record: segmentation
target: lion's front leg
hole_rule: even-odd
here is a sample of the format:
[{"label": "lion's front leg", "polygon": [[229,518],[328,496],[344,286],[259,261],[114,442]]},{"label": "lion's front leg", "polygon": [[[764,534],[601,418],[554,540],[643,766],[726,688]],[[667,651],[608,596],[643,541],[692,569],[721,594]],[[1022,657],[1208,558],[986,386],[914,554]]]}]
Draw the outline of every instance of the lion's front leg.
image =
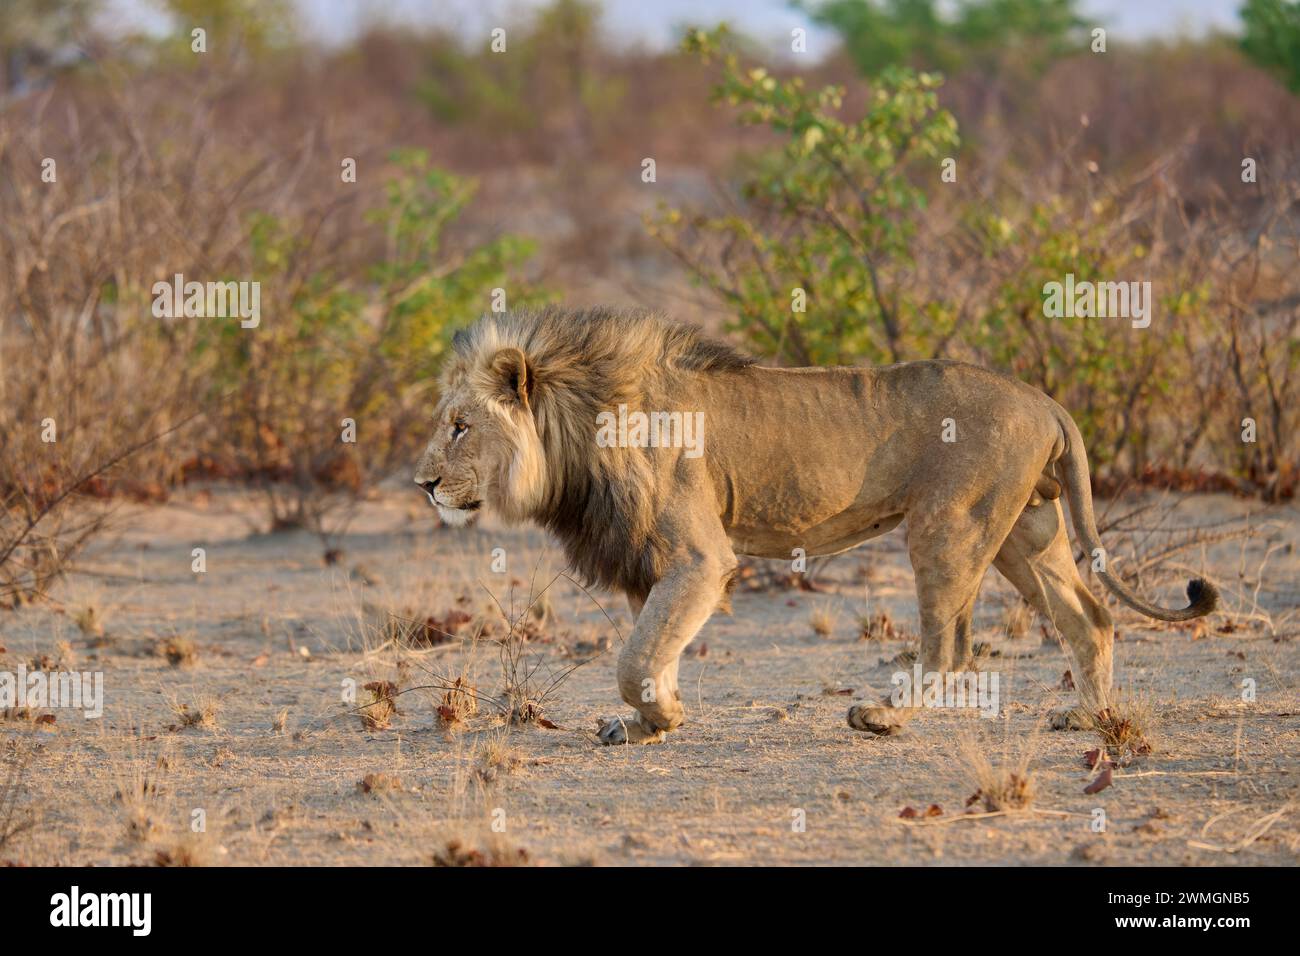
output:
[{"label": "lion's front leg", "polygon": [[735,563],[732,555],[705,556],[695,553],[678,564],[654,585],[636,617],[636,624],[619,657],[617,669],[618,684],[623,700],[637,710],[633,716],[603,720],[597,735],[604,744],[661,742],[664,732],[676,729],[684,721],[685,713],[677,687],[677,665],[680,654],[723,600],[725,584]]}]

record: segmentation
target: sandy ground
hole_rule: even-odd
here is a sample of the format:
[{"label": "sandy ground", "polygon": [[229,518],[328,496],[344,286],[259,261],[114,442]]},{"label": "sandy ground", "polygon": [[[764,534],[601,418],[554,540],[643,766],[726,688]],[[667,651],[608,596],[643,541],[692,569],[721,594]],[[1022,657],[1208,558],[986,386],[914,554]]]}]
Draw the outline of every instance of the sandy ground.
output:
[{"label": "sandy ground", "polygon": [[[662,746],[610,749],[593,743],[597,717],[630,713],[617,697],[613,663],[631,618],[620,597],[585,592],[563,577],[560,550],[538,530],[437,527],[419,495],[395,490],[364,506],[331,566],[309,533],[257,534],[253,503],[240,492],[196,488],[166,506],[127,507],[115,538],[97,548],[47,605],[0,613],[0,672],[32,664],[104,673],[104,714],[95,720],[65,709],[10,713],[0,722],[11,811],[6,825],[34,824],[0,845],[0,861],[34,864],[426,864],[434,860],[557,864],[1294,864],[1300,847],[1300,629],[1296,510],[1205,496],[1183,502],[1174,520],[1220,521],[1252,512],[1258,535],[1181,552],[1167,562],[1174,575],[1205,571],[1224,587],[1230,609],[1199,628],[1159,626],[1117,611],[1116,679],[1155,750],[1113,771],[1111,787],[1089,796],[1084,753],[1098,744],[1096,733],[1048,731],[1047,713],[1073,701],[1060,687],[1069,661],[1036,619],[1021,636],[1006,635],[1015,595],[994,571],[985,581],[976,619],[977,639],[990,645],[980,669],[999,673],[1003,715],[988,721],[969,711],[927,711],[897,737],[878,739],[849,730],[843,717],[851,698],[886,691],[917,618],[901,529],[831,563],[820,575],[824,593],[775,585],[737,593],[732,617],[715,616],[683,659],[680,679],[689,722]],[[550,727],[507,725],[494,705],[503,683],[502,655],[490,639],[458,639],[410,650],[395,645],[386,612],[445,623],[453,611],[500,623],[494,600],[518,613],[550,581],[550,616],[523,648],[520,666],[538,688],[559,679],[541,705]],[[388,729],[367,728],[343,688],[383,679],[416,689],[463,673],[483,700],[478,714],[448,725],[439,714],[443,689],[406,690]],[[980,787],[979,762],[1025,775],[1035,792],[1030,808],[994,816],[966,800]],[[860,640],[859,616],[885,611],[899,632],[891,639]],[[1180,597],[1172,578],[1150,589],[1167,604]],[[195,547],[205,548],[206,572],[192,572]],[[506,572],[492,570],[495,548],[503,549]],[[1254,680],[1256,700],[1242,700],[1245,679]]]}]

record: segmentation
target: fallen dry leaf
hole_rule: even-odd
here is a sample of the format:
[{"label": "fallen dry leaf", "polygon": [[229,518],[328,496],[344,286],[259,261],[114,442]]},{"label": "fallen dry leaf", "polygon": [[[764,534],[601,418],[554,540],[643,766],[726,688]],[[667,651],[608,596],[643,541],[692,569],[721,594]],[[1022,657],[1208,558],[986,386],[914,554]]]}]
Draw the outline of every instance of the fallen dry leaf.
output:
[{"label": "fallen dry leaf", "polygon": [[1112,772],[1111,765],[1106,764],[1099,775],[1083,790],[1084,794],[1095,794],[1109,787],[1112,782]]}]

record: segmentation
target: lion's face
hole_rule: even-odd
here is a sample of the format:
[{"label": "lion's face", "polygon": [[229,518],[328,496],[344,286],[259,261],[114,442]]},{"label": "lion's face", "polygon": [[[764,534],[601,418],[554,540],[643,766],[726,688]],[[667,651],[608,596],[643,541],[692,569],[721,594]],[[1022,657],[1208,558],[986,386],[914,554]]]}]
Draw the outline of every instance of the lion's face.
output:
[{"label": "lion's face", "polygon": [[466,525],[486,506],[510,521],[526,519],[542,494],[541,444],[525,397],[510,387],[519,380],[510,378],[509,371],[498,368],[494,367],[477,376],[468,376],[445,390],[433,416],[433,434],[418,464],[414,480],[426,492],[445,524]]}]

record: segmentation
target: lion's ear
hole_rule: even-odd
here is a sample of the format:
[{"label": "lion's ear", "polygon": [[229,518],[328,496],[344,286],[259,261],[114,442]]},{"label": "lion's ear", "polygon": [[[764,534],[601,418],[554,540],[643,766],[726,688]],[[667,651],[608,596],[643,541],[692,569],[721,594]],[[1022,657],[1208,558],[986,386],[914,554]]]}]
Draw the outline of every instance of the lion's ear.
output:
[{"label": "lion's ear", "polygon": [[533,378],[529,371],[524,353],[516,347],[506,347],[498,351],[492,359],[490,367],[499,384],[505,397],[528,409],[534,385]]}]

